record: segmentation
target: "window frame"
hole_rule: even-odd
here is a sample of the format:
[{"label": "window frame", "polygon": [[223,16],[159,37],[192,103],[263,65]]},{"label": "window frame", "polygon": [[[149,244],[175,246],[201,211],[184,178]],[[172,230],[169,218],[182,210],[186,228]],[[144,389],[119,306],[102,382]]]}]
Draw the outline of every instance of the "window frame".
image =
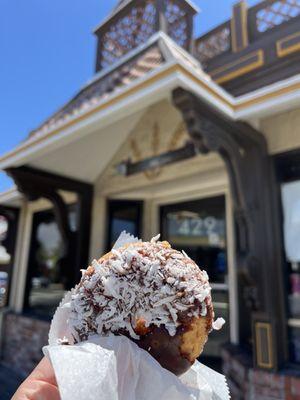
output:
[{"label": "window frame", "polygon": [[[283,205],[281,191],[281,187],[283,184],[300,181],[300,149],[294,150],[278,154],[273,157],[278,188],[278,195],[280,208],[279,212],[282,246],[282,252],[283,268],[285,280],[284,282],[285,286],[285,306],[287,318],[286,321],[288,344],[288,356],[287,367],[290,366],[295,369],[300,370],[300,363],[291,360],[291,352],[289,343],[290,341],[290,334],[289,330],[294,327],[290,324],[290,320],[295,320],[289,317],[289,304],[288,300],[289,290],[289,278],[290,274],[288,271],[288,260],[287,262],[284,246],[284,218]],[[300,325],[298,329],[300,330]],[[299,322],[300,324],[300,317]]]},{"label": "window frame", "polygon": [[19,226],[19,220],[20,210],[17,208],[8,206],[0,205],[0,214],[4,216],[8,221],[8,227],[7,236],[3,243],[4,246],[7,250],[11,257],[10,261],[7,265],[6,271],[0,268],[1,271],[8,273],[8,283],[7,288],[8,292],[6,298],[6,303],[3,308],[7,307],[10,303],[10,299],[11,291],[12,284],[13,272],[15,261],[18,226]]},{"label": "window frame", "polygon": [[131,206],[135,205],[138,209],[137,216],[137,237],[142,239],[143,229],[143,222],[144,202],[141,200],[135,200],[107,199],[107,216],[106,231],[105,248],[108,253],[111,249],[111,243],[112,225],[111,223],[113,212],[121,207]]},{"label": "window frame", "polygon": [[[200,202],[204,205],[210,203],[211,199],[215,199],[219,200],[222,199],[224,206],[225,236],[224,235],[226,246],[225,250],[226,256],[226,271],[227,269],[226,275],[228,276],[229,273],[228,268],[228,245],[227,240],[228,242],[227,226],[226,203],[226,194],[221,194],[219,195],[213,196],[206,198],[202,198],[187,200],[179,201],[176,203],[161,205],[159,210],[160,216],[160,232],[164,239],[168,240],[164,234],[167,228],[164,224],[165,224],[164,217],[168,212],[178,205],[183,205],[187,203],[196,202]],[[229,282],[211,282],[215,288],[219,287],[224,289],[226,287],[227,290],[229,290]]]},{"label": "window frame", "polygon": [[[40,223],[50,218],[56,222],[54,211],[52,207],[46,207],[48,208],[43,208],[32,211],[31,228],[29,240],[29,246],[27,260],[27,265],[25,283],[25,287],[23,296],[22,309],[22,313],[31,317],[42,320],[51,321],[53,315],[49,314],[49,316],[43,315],[35,311],[35,309],[29,306],[29,299],[30,295],[32,274],[33,270],[32,266],[34,265],[33,258],[35,257],[37,246],[33,246],[33,237],[36,235],[38,226]],[[74,263],[73,267],[68,276],[70,280],[69,285],[73,287],[77,277],[78,272]],[[75,202],[67,204],[69,212],[78,205]],[[78,234],[79,230],[71,233],[75,234],[74,235]]]}]

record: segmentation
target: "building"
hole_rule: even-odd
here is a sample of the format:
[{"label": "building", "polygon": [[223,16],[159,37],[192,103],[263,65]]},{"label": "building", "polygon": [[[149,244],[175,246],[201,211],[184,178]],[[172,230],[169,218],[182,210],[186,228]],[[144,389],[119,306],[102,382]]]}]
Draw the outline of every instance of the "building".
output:
[{"label": "building", "polygon": [[64,293],[78,281],[81,268],[108,249],[123,229],[147,239],[161,232],[164,239],[183,250],[207,269],[212,282],[216,313],[229,321],[222,333],[212,337],[203,355],[210,365],[218,365],[221,359],[235,399],[300,399],[300,288],[300,255],[299,248],[300,218],[300,0],[266,0],[249,9],[243,0],[233,5],[232,18],[200,38],[193,38],[193,18],[198,9],[188,0],[121,0],[109,17],[94,30],[98,40],[96,74],[75,96],[16,148],[0,157],[0,167],[14,179],[16,188],[0,195],[1,213],[0,226],[1,256],[1,360],[27,372],[39,358],[41,346],[46,342],[51,316]]}]

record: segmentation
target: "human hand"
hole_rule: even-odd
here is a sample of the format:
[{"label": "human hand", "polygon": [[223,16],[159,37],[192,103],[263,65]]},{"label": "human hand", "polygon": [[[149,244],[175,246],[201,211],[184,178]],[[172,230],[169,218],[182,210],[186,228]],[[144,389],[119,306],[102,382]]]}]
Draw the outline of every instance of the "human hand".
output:
[{"label": "human hand", "polygon": [[43,358],[42,360],[27,379],[21,385],[11,400],[60,400],[59,390],[58,389],[53,369],[50,362],[47,358]]}]

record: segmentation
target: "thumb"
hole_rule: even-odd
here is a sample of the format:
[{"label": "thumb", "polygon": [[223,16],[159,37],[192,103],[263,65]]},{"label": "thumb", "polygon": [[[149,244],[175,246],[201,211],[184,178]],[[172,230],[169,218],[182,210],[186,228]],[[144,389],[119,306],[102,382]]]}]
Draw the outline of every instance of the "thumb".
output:
[{"label": "thumb", "polygon": [[54,372],[50,362],[47,358],[43,358],[39,364],[31,374],[22,384],[12,398],[12,400],[60,400],[59,392],[56,381]]}]

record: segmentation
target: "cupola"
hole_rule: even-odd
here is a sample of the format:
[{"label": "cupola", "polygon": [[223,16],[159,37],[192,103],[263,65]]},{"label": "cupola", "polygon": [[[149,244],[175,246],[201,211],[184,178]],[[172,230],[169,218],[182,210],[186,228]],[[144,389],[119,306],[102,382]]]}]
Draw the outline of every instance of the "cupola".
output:
[{"label": "cupola", "polygon": [[112,65],[129,52],[147,42],[150,37],[157,32],[162,31],[168,35],[179,45],[187,50],[191,49],[193,34],[193,18],[198,9],[189,1],[185,0],[120,0],[110,15],[94,30],[98,40],[96,63],[96,73],[102,69]]}]

